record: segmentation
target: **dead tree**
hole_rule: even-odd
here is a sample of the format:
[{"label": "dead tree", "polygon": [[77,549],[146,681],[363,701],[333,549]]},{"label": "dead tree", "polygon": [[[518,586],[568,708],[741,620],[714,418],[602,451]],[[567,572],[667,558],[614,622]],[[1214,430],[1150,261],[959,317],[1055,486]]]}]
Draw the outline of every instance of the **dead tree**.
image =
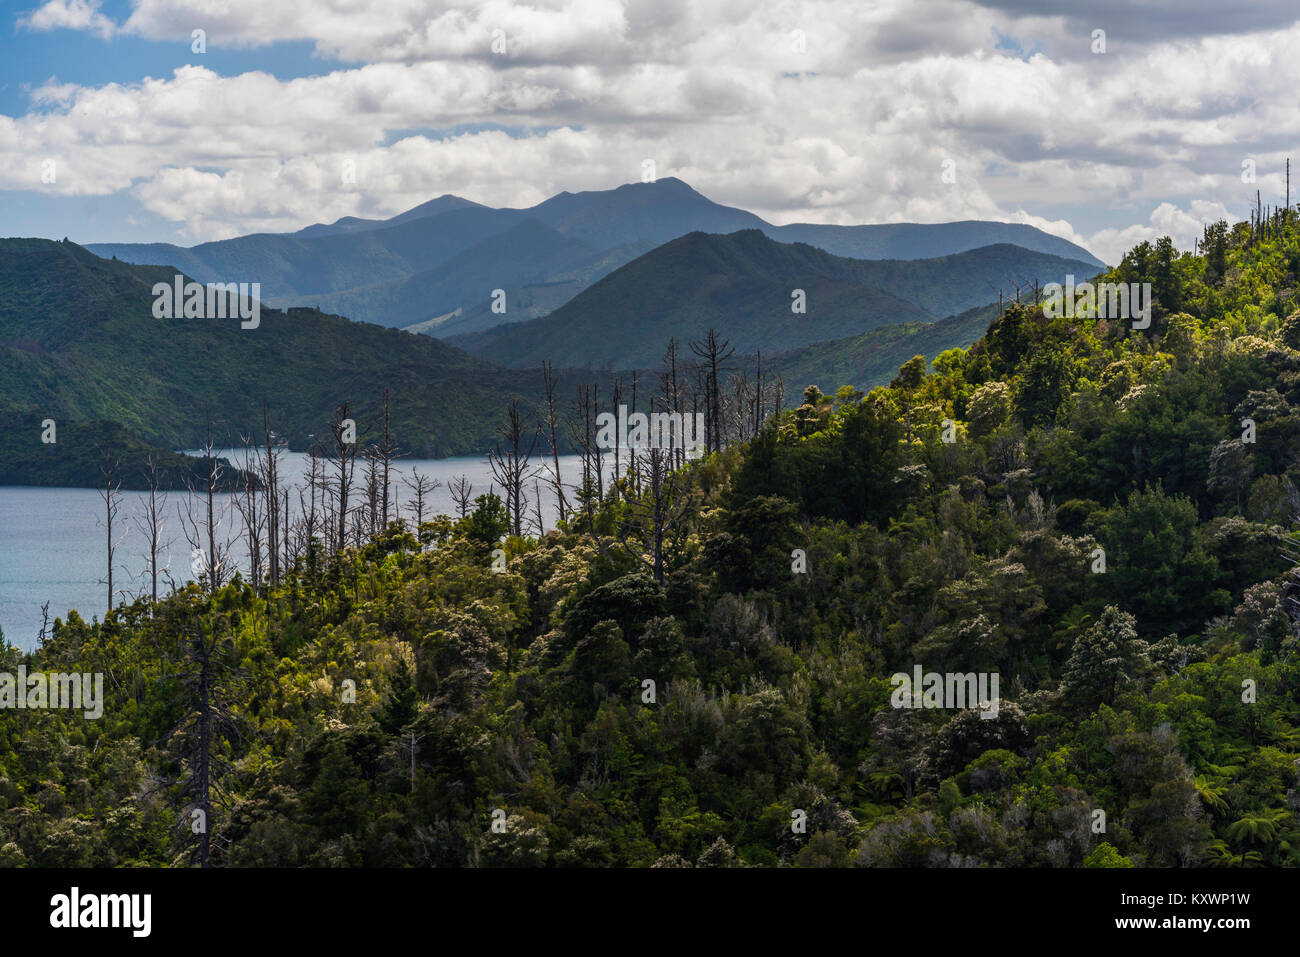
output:
[{"label": "dead tree", "polygon": [[381,475],[383,468],[382,458],[377,445],[371,445],[366,448],[365,455],[366,459],[364,516],[370,538],[375,538],[380,527],[379,511],[382,497],[380,493]]},{"label": "dead tree", "polygon": [[[638,481],[637,462],[638,448],[636,444],[629,443],[628,451],[629,465],[629,473],[632,477],[636,486]],[[638,411],[638,399],[639,373],[634,369],[632,376],[632,387],[631,404],[629,408],[629,417]]]},{"label": "dead tree", "polygon": [[[214,594],[224,584],[229,544],[222,531],[227,518],[225,509],[217,504],[216,495],[224,481],[225,471],[223,460],[217,457],[209,423],[202,448],[204,469],[197,487],[193,481],[188,483],[189,494],[186,499],[186,511],[182,514],[178,511],[184,533],[191,550],[191,570],[198,578],[206,574],[209,594]],[[195,517],[193,503],[194,495],[202,496],[203,507],[199,518]]]},{"label": "dead tree", "polygon": [[538,430],[534,428],[529,436],[518,398],[511,398],[507,408],[507,422],[499,431],[506,444],[504,453],[499,443],[488,455],[494,479],[502,485],[506,493],[506,504],[511,523],[511,531],[515,536],[523,535],[523,519],[526,507],[526,481],[530,478],[529,463],[535,451],[539,436]]},{"label": "dead tree", "polygon": [[[592,444],[594,472],[596,480],[596,488],[598,496],[598,501],[603,501],[605,496],[604,480],[605,476],[604,467],[604,450],[598,441],[593,440]],[[599,395],[599,383],[595,383],[592,388],[593,404],[593,425],[599,421],[601,410]],[[617,409],[613,409],[614,413],[617,418]]]},{"label": "dead tree", "polygon": [[535,508],[535,519],[538,537],[544,536],[545,532],[544,519],[542,509],[542,495],[540,489],[540,481],[534,478]]},{"label": "dead tree", "polygon": [[193,841],[191,860],[201,868],[211,865],[215,805],[228,805],[229,795],[224,783],[233,772],[223,743],[239,734],[239,721],[232,707],[242,675],[235,663],[225,621],[204,621],[186,610],[176,613],[184,616],[177,629],[180,633],[180,679],[186,691],[187,711],[173,732],[182,763],[181,793],[190,799],[183,810],[178,829]]},{"label": "dead tree", "polygon": [[389,520],[390,502],[391,471],[394,460],[402,456],[390,433],[390,404],[391,390],[386,387],[383,394],[383,423],[381,441],[377,448],[377,453],[381,467],[380,472],[381,491],[380,498],[380,530],[386,529]]},{"label": "dead tree", "polygon": [[349,511],[348,504],[355,468],[356,446],[355,423],[351,416],[350,403],[346,401],[337,408],[331,426],[331,433],[334,441],[333,460],[336,471],[334,490],[337,505],[334,517],[336,522],[335,550],[341,552],[346,548]]},{"label": "dead tree", "polygon": [[246,436],[243,440],[244,455],[240,485],[232,498],[243,522],[250,568],[249,580],[255,590],[259,589],[262,583],[263,559],[263,535],[266,524],[266,517],[262,509],[255,475],[261,471],[260,461],[254,461],[255,454],[260,460],[260,450],[254,453]]},{"label": "dead tree", "polygon": [[417,536],[420,528],[424,521],[427,501],[441,485],[440,481],[421,474],[414,466],[411,471],[411,475],[403,478],[403,484],[410,490],[413,498],[406,508],[414,515]]},{"label": "dead tree", "polygon": [[171,543],[163,541],[165,521],[166,495],[159,496],[158,464],[156,456],[151,454],[146,461],[146,471],[145,475],[148,487],[148,498],[146,502],[144,515],[136,518],[137,527],[147,542],[147,558],[151,589],[151,600],[155,605],[158,600],[158,582],[159,578],[158,555],[160,549]]},{"label": "dead tree", "polygon": [[[611,495],[617,502],[618,496],[618,481],[621,477],[621,466],[622,436],[617,434],[613,446],[613,472],[614,480],[611,484]],[[620,421],[620,405],[622,401],[622,382],[620,378],[615,377],[612,384],[612,411],[616,421]]]},{"label": "dead tree", "polygon": [[620,541],[624,548],[650,570],[656,582],[662,583],[664,579],[665,553],[670,538],[680,533],[682,519],[688,506],[694,468],[674,469],[672,451],[652,444],[638,459],[640,493],[628,495],[618,531]]},{"label": "dead tree", "polygon": [[573,424],[574,439],[580,450],[581,466],[581,478],[577,493],[577,502],[589,518],[594,510],[593,501],[597,496],[598,453],[596,447],[595,414],[593,394],[593,386],[589,384],[579,384],[576,411],[576,420]]},{"label": "dead tree", "polygon": [[721,419],[722,412],[719,379],[720,373],[728,359],[733,355],[735,350],[729,347],[728,340],[719,339],[715,329],[710,326],[703,341],[689,344],[692,352],[703,361],[707,377],[706,386],[706,420],[708,424],[706,448],[710,452],[718,451],[722,446]]},{"label": "dead tree", "polygon": [[556,401],[556,389],[557,381],[550,361],[544,361],[542,368],[544,384],[545,407],[543,413],[543,422],[548,434],[551,457],[549,484],[555,494],[558,520],[563,521],[567,515],[568,509],[565,491],[560,470],[558,441],[559,425]]},{"label": "dead tree", "polygon": [[325,461],[318,444],[314,443],[309,449],[308,494],[308,500],[305,504],[302,499],[302,489],[299,490],[300,511],[303,517],[305,542],[305,549],[317,535],[322,523],[321,513],[318,509],[318,499],[323,503],[326,492]]},{"label": "dead tree", "polygon": [[283,442],[269,427],[269,414],[264,404],[264,449],[260,455],[259,477],[264,487],[268,537],[267,541],[269,586],[274,587],[279,584],[281,569],[282,534],[281,521],[287,522],[287,505],[282,516],[279,480],[279,463]]},{"label": "dead tree", "polygon": [[107,610],[111,612],[114,606],[114,565],[116,552],[125,535],[120,539],[114,539],[114,528],[121,505],[120,488],[121,482],[116,471],[116,463],[107,447],[99,449],[103,459],[101,473],[104,477],[103,487],[99,491],[104,507],[106,535],[107,571],[106,575],[107,597]]},{"label": "dead tree", "polygon": [[469,481],[467,476],[462,474],[451,481],[448,487],[453,500],[457,508],[459,518],[464,519],[469,513],[473,498],[473,486]]},{"label": "dead tree", "polygon": [[[664,357],[660,381],[661,402],[663,410],[668,413],[684,414],[682,391],[679,381],[678,358],[678,344],[675,338],[670,338]],[[676,468],[685,463],[685,449],[674,448],[672,451],[673,463]]]}]

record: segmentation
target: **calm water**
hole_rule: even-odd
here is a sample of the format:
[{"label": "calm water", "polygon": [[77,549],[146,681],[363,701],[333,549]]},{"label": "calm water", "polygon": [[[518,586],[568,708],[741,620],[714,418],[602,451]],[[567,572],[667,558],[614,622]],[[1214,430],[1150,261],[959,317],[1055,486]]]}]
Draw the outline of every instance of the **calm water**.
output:
[{"label": "calm water", "polygon": [[[88,621],[103,614],[107,605],[105,578],[107,565],[103,499],[96,490],[0,486],[0,629],[9,642],[27,650],[34,646],[40,629],[42,604],[48,601],[51,622],[74,608]],[[395,466],[391,494],[404,506],[411,496],[401,480],[413,469],[442,483],[426,504],[426,518],[438,513],[457,514],[448,484],[463,474],[473,485],[473,495],[486,493],[494,482],[486,458],[452,458],[436,460],[402,459]],[[145,516],[148,493],[123,491],[114,536],[121,539],[114,563],[114,591],[145,595],[149,589],[146,536],[136,523]],[[190,548],[183,534],[177,507],[184,508],[186,493],[168,492],[159,569],[168,567],[178,583],[190,578]],[[281,461],[281,483],[304,484],[308,458],[303,453],[285,453]],[[231,506],[227,519],[227,537],[236,538],[230,551],[247,574],[246,552],[237,533],[242,529],[238,514]],[[561,456],[561,476],[571,485],[580,471],[579,456]],[[549,527],[555,520],[553,497],[542,486],[543,517]],[[358,458],[356,476],[359,485],[364,481],[364,463]],[[290,491],[291,508],[296,508],[297,493]],[[233,462],[241,453],[223,453]]]}]

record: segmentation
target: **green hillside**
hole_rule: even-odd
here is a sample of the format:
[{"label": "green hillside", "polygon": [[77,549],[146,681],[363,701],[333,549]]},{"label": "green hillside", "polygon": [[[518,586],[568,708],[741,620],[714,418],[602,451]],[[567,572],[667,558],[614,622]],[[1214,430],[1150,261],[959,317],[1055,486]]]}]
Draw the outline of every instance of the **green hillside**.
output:
[{"label": "green hillside", "polygon": [[[102,260],[76,245],[39,240],[0,240],[0,393],[10,414],[32,424],[51,417],[60,424],[112,422],[140,440],[167,449],[197,447],[210,421],[219,445],[259,431],[265,402],[273,425],[297,449],[306,448],[313,434],[323,437],[335,406],[350,399],[360,438],[375,434],[384,387],[392,389],[393,426],[411,452],[426,456],[478,453],[492,445],[502,405],[512,393],[534,398],[540,387],[538,374],[505,371],[436,340],[305,310],[263,310],[259,328],[242,329],[238,320],[157,319],[152,316],[152,284],[172,281],[172,270]],[[38,442],[35,425],[19,434]]]},{"label": "green hillside", "polygon": [[[716,328],[741,353],[784,351],[826,341],[857,337],[882,326],[929,321],[987,303],[999,294],[1015,295],[1011,281],[1054,281],[1071,272],[1080,277],[1094,274],[1089,265],[1003,244],[929,260],[860,261],[833,256],[809,245],[777,243],[754,229],[723,235],[695,233],[663,245],[610,274],[546,317],[451,341],[475,353],[512,367],[529,367],[547,358],[562,366],[624,369],[656,363],[670,335],[683,342],[700,338],[709,326]],[[805,292],[807,313],[794,313],[792,295],[797,288]]]},{"label": "green hillside", "polygon": [[882,327],[860,336],[820,343],[764,357],[764,364],[772,371],[780,374],[787,386],[786,404],[797,405],[800,401],[798,391],[811,382],[836,386],[849,384],[863,391],[886,384],[895,376],[899,367],[914,355],[920,354],[932,359],[951,348],[966,348],[981,337],[998,314],[996,306],[984,306],[969,310],[959,315],[929,323],[909,323]]}]

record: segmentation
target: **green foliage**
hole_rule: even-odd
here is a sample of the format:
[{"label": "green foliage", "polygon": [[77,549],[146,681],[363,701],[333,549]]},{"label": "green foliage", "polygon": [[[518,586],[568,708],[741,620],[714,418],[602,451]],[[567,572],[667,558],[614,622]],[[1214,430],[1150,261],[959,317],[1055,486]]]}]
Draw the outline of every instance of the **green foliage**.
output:
[{"label": "green foliage", "polygon": [[[983,340],[939,355],[930,372],[908,352],[892,385],[828,395],[815,385],[749,443],[696,463],[673,564],[659,584],[613,534],[628,506],[611,491],[585,516],[539,539],[507,538],[504,569],[488,557],[507,531],[500,499],[483,495],[465,520],[430,523],[423,540],[397,528],[361,549],[305,560],[273,591],[235,582],[211,597],[194,588],[116,610],[97,623],[68,612],[44,647],[27,654],[0,645],[3,667],[111,673],[102,721],[54,710],[0,712],[0,865],[23,866],[164,865],[183,862],[177,827],[187,757],[171,733],[191,709],[178,654],[187,615],[216,623],[245,685],[232,704],[246,733],[221,739],[232,801],[217,814],[216,863],[228,866],[684,866],[1133,867],[1300,865],[1294,795],[1300,788],[1300,672],[1293,599],[1300,582],[1280,552],[1296,550],[1290,507],[1298,481],[1293,410],[1300,402],[1300,354],[1284,339],[1299,283],[1300,237],[1290,221],[1271,238],[1216,230],[1200,259],[1158,242],[1138,248],[1109,276],[1154,283],[1159,308],[1150,331],[1107,318],[1049,319],[1029,304],[1010,306]],[[923,671],[999,675],[999,709],[894,708],[891,675]],[[1259,436],[1245,454],[1227,451],[1249,413]]]}]

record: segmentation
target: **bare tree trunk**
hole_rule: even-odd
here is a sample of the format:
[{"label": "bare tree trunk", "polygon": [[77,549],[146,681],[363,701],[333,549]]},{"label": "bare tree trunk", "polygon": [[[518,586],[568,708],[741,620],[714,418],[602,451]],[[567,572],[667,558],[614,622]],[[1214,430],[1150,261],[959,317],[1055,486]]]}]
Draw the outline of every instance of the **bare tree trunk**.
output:
[{"label": "bare tree trunk", "polygon": [[427,499],[437,488],[441,487],[441,482],[420,474],[417,469],[412,468],[411,475],[403,479],[403,483],[412,493],[415,499],[406,507],[415,515],[415,529],[418,536],[420,526],[424,521]]},{"label": "bare tree trunk", "polygon": [[[656,581],[662,583],[665,576],[665,543],[670,533],[677,529],[688,506],[692,472],[674,470],[672,451],[651,446],[639,457],[641,476],[641,494],[629,498],[619,529],[619,538],[625,548],[648,567]],[[632,535],[638,540],[634,543],[628,541]]]},{"label": "bare tree trunk", "polygon": [[261,475],[265,488],[266,510],[268,534],[267,548],[269,560],[269,584],[273,588],[279,584],[280,576],[281,531],[280,512],[279,477],[278,473],[279,443],[274,437],[269,425],[269,414],[264,404],[264,423],[265,457],[261,471]]},{"label": "bare tree trunk", "polygon": [[104,479],[104,486],[100,493],[105,509],[106,545],[107,571],[106,575],[107,597],[107,611],[111,612],[114,606],[114,569],[115,555],[121,540],[114,540],[114,526],[120,507],[120,479],[116,474],[116,464],[107,448],[100,450],[104,463],[101,469]]},{"label": "bare tree trunk", "polygon": [[463,519],[468,515],[472,501],[473,486],[464,474],[454,479],[448,487],[458,510],[458,518]]},{"label": "bare tree trunk", "polygon": [[336,490],[337,503],[335,549],[339,553],[346,548],[347,536],[348,502],[355,466],[356,447],[355,440],[355,422],[351,419],[350,403],[346,401],[337,409],[331,428],[335,446],[335,466],[337,470]]},{"label": "bare tree trunk", "polygon": [[590,517],[592,513],[591,497],[595,486],[594,467],[594,417],[592,411],[591,385],[583,384],[578,387],[578,413],[581,420],[581,425],[577,437],[581,453],[581,482],[578,493],[578,498],[585,514]]},{"label": "bare tree trunk", "polygon": [[148,554],[148,563],[151,585],[151,600],[155,605],[158,600],[158,552],[161,545],[164,524],[163,511],[166,506],[166,496],[159,502],[159,487],[156,456],[150,455],[147,460],[148,501],[143,519],[138,521],[138,527],[147,540]]},{"label": "bare tree trunk", "polygon": [[[616,437],[613,447],[613,456],[614,460],[613,477],[611,492],[616,502],[618,498],[619,480],[623,477],[620,470],[621,464],[621,450],[622,442],[621,435]],[[620,378],[615,377],[612,387],[612,411],[616,421],[621,421],[620,404],[622,400],[622,383]]]},{"label": "bare tree trunk", "polygon": [[530,438],[526,436],[527,429],[521,413],[519,399],[512,398],[508,403],[507,424],[499,430],[507,445],[505,453],[498,446],[489,453],[489,460],[494,477],[506,489],[507,507],[511,520],[511,532],[518,537],[523,534],[523,517],[526,506],[525,497],[529,462],[535,450],[538,439],[538,431],[535,427]]},{"label": "bare tree trunk", "polygon": [[[598,442],[593,441],[592,445],[598,502],[603,502],[604,496],[603,451]],[[600,413],[599,390],[599,384],[595,383],[592,388],[593,404],[593,425],[599,418]],[[618,409],[614,409],[615,417]]]},{"label": "bare tree trunk", "polygon": [[551,474],[549,482],[556,496],[556,507],[559,522],[567,517],[568,507],[559,464],[558,435],[558,417],[555,398],[557,384],[552,365],[549,361],[545,361],[542,366],[546,408],[544,418],[549,437],[551,456]]},{"label": "bare tree trunk", "polygon": [[[213,595],[223,584],[228,546],[228,542],[219,541],[218,534],[224,524],[226,516],[225,510],[217,507],[215,495],[223,480],[225,470],[216,454],[209,420],[205,440],[202,448],[204,469],[200,488],[195,488],[194,482],[189,484],[184,513],[177,506],[183,533],[191,550],[191,573],[198,577],[206,573],[208,593]],[[205,517],[195,518],[194,498],[200,495]],[[202,560],[202,574],[197,569],[200,556]]]},{"label": "bare tree trunk", "polygon": [[[254,461],[250,440],[244,438],[244,454],[242,486],[234,495],[234,502],[244,524],[250,568],[249,580],[254,590],[259,590],[262,582],[263,556],[263,531],[266,516],[259,510],[259,499],[255,486],[256,474],[262,471],[260,463]],[[261,458],[259,449],[257,459]]]},{"label": "bare tree trunk", "polygon": [[708,441],[705,446],[709,452],[719,451],[724,443],[721,431],[721,396],[719,382],[719,374],[724,364],[734,353],[734,349],[729,349],[728,340],[720,340],[715,330],[711,327],[707,330],[705,339],[701,342],[690,344],[691,351],[705,362],[708,377],[706,387],[707,402],[706,407],[706,418],[708,422]]},{"label": "bare tree trunk", "polygon": [[385,530],[389,521],[390,499],[390,477],[393,460],[399,457],[398,449],[391,436],[390,425],[390,402],[391,390],[385,387],[383,399],[383,429],[382,440],[379,450],[382,466],[381,515],[380,530]]}]

